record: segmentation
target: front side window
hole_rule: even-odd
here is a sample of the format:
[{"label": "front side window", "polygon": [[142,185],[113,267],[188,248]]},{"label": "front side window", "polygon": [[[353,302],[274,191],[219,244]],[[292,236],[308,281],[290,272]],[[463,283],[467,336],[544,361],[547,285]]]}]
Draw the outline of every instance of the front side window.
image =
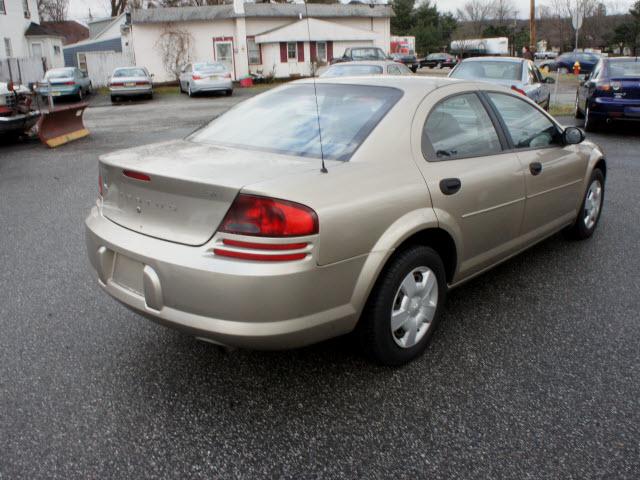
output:
[{"label": "front side window", "polygon": [[422,145],[423,155],[429,160],[442,160],[489,155],[500,153],[502,149],[500,141],[494,126],[487,112],[475,92],[453,96],[446,99],[437,104],[430,113],[423,128],[422,139]]},{"label": "front side window", "polygon": [[358,85],[317,84],[317,101],[313,84],[294,84],[256,96],[237,105],[188,138],[194,142],[307,157],[320,158],[322,153],[326,159],[347,161],[379,122],[402,96],[402,92],[396,88]]},{"label": "front side window", "polygon": [[297,60],[297,44],[294,42],[288,42],[287,45],[287,56],[288,60]]},{"label": "front side window", "polygon": [[561,134],[555,124],[534,106],[525,101],[507,94],[493,93],[488,93],[489,98],[504,121],[508,133],[514,146],[519,149],[542,148],[561,144]]},{"label": "front side window", "polygon": [[317,42],[317,60],[319,61],[326,62],[327,60],[327,46],[326,42]]},{"label": "front side window", "polygon": [[261,60],[260,49],[258,45],[255,40],[255,37],[247,37],[247,43],[248,61],[250,65],[256,65],[261,64]]}]

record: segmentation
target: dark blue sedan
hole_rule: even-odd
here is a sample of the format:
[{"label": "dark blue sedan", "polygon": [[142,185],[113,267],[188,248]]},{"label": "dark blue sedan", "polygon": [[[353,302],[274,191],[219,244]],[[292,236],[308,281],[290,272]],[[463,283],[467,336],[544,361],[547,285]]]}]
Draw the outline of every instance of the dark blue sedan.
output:
[{"label": "dark blue sedan", "polygon": [[619,57],[617,58],[603,58],[596,65],[591,75],[581,82],[578,88],[576,97],[575,114],[576,118],[585,118],[584,128],[588,131],[594,131],[604,123],[610,123],[614,120],[640,121],[640,57]]},{"label": "dark blue sedan", "polygon": [[568,73],[572,72],[576,61],[578,61],[580,65],[580,73],[590,74],[595,65],[601,58],[599,54],[588,52],[567,52],[559,56],[554,60],[545,61],[539,64],[540,69],[547,67],[546,68],[551,71],[558,71],[561,73]]}]

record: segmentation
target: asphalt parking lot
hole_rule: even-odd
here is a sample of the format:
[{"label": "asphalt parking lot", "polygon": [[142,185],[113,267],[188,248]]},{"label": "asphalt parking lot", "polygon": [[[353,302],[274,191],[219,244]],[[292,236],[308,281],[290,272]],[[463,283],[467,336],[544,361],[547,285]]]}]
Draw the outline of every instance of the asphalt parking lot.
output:
[{"label": "asphalt parking lot", "polygon": [[97,195],[97,156],[108,151],[183,136],[253,92],[238,90],[233,97],[188,98],[177,96],[158,101],[89,108],[85,117],[92,136],[51,151],[34,141],[0,147],[0,478],[391,478],[638,478],[640,467],[640,223],[640,133],[634,125],[588,136],[604,147],[608,158],[607,191],[603,216],[595,236],[587,242],[573,243],[558,235],[451,293],[442,322],[426,355],[400,370],[373,366],[358,356],[348,337],[290,352],[225,351],[142,319],[99,291],[85,255],[83,220]]}]

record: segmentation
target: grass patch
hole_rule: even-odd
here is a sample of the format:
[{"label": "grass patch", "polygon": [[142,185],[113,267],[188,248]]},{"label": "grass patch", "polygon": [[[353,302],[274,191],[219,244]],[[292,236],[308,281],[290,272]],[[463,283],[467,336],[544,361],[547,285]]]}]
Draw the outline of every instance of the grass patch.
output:
[{"label": "grass patch", "polygon": [[563,104],[559,105],[551,105],[549,111],[550,114],[554,116],[573,116],[575,108],[573,104]]}]

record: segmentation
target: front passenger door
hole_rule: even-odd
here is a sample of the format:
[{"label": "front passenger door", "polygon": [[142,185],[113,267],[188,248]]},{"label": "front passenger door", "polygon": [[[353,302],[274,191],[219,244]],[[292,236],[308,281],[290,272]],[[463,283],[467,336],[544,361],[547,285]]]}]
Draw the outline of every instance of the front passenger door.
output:
[{"label": "front passenger door", "polygon": [[525,172],[526,186],[526,204],[522,235],[529,240],[543,237],[574,220],[581,197],[588,160],[575,145],[564,146],[561,129],[548,117],[537,108],[521,98],[510,94],[494,92],[486,93],[497,114],[502,118],[511,146],[515,150]]},{"label": "front passenger door", "polygon": [[418,108],[412,128],[412,146],[415,160],[428,186],[433,207],[439,222],[454,236],[458,249],[458,270],[454,282],[480,271],[517,250],[517,244],[524,212],[524,172],[516,156],[511,153],[504,153],[504,138],[479,95],[474,92],[459,92],[459,87],[440,88],[427,96]]}]

